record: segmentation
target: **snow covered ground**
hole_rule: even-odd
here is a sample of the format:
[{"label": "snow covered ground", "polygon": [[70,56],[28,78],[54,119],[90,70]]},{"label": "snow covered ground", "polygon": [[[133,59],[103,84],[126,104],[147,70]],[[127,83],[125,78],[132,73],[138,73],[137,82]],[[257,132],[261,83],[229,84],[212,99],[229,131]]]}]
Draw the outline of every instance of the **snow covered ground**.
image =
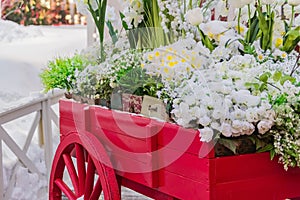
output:
[{"label": "snow covered ground", "polygon": [[[61,26],[57,27],[49,26],[24,27],[8,21],[0,21],[0,113],[31,101],[41,96],[42,85],[39,78],[39,74],[46,65],[48,61],[57,57],[70,56],[86,47],[86,28],[83,26]],[[28,170],[20,165],[16,165],[16,158],[12,152],[3,144],[4,185],[6,186],[9,180],[12,175],[12,171],[16,168],[16,175],[13,182],[14,184],[11,200],[44,200],[48,199],[47,188],[48,181],[46,177],[46,171],[43,150],[39,147],[37,135],[36,133],[27,154],[43,174],[43,177],[39,177],[35,174],[29,173]],[[23,146],[34,117],[34,115],[26,116],[3,125],[3,127],[21,148]],[[122,199],[133,200],[147,199],[128,190],[123,190]],[[58,135],[58,129],[53,127],[54,143],[54,148],[59,143]]]}]

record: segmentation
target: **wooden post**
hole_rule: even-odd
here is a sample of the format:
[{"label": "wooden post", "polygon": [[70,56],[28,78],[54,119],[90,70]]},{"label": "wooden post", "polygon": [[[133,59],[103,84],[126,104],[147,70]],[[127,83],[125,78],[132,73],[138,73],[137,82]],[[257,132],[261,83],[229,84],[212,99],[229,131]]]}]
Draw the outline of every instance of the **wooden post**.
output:
[{"label": "wooden post", "polygon": [[47,175],[49,176],[51,168],[52,159],[53,155],[53,146],[51,124],[50,112],[49,111],[51,108],[50,100],[49,99],[42,102],[42,124],[43,133],[44,145],[45,153],[44,151],[45,157],[45,162],[47,171]]}]

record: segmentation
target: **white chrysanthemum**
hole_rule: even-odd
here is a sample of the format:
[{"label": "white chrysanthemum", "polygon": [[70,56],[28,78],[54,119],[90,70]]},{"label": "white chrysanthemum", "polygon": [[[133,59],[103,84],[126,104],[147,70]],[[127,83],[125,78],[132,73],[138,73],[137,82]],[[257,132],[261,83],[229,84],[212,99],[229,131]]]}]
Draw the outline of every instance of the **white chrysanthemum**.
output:
[{"label": "white chrysanthemum", "polygon": [[202,129],[199,129],[200,135],[200,141],[205,142],[210,142],[212,140],[213,136],[213,130],[210,128],[206,127]]}]

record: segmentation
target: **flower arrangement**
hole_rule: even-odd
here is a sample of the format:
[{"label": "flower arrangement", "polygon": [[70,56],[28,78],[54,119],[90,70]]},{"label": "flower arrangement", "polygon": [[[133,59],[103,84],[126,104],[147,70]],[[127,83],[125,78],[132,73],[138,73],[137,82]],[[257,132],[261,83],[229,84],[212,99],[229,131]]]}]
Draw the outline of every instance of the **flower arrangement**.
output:
[{"label": "flower arrangement", "polygon": [[[173,1],[169,0],[125,0],[125,10],[120,13],[120,30],[115,29],[111,23],[105,23],[110,31],[111,41],[88,48],[82,52],[82,57],[90,58],[90,65],[78,73],[76,82],[74,86],[78,94],[92,98],[99,97],[107,99],[123,87],[122,93],[135,86],[140,95],[151,95],[163,100],[166,104],[172,121],[183,127],[198,129],[201,141],[217,143],[233,154],[238,154],[245,151],[241,150],[245,144],[239,140],[247,140],[247,144],[252,145],[251,151],[258,152],[270,151],[271,157],[278,156],[285,169],[296,166],[300,167],[300,144],[299,109],[300,103],[299,80],[300,53],[299,49],[300,35],[300,0],[278,0],[274,1],[258,0],[245,0],[241,1],[227,0],[212,1],[186,0]],[[94,1],[90,0],[86,4],[92,14],[96,10],[91,8]],[[101,16],[97,16],[97,20],[102,22],[105,18],[105,10]],[[97,0],[99,9],[99,5],[105,6]],[[107,13],[112,17],[116,14]]]}]

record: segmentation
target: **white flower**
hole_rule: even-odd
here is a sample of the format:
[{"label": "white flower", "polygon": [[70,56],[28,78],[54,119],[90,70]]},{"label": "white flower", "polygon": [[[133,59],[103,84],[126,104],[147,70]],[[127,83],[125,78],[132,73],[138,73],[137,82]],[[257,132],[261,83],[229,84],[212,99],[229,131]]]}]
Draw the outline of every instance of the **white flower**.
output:
[{"label": "white flower", "polygon": [[267,4],[271,4],[275,1],[273,0],[261,0],[261,4],[263,5]]},{"label": "white flower", "polygon": [[141,23],[141,22],[143,19],[143,15],[140,14],[135,11],[133,11],[125,13],[125,16],[123,20],[125,21],[128,26],[129,30],[130,29],[132,28],[132,24],[131,24],[132,22],[134,27],[138,27],[139,23]]},{"label": "white flower", "polygon": [[268,131],[270,130],[273,125],[273,122],[268,120],[266,121],[263,120],[259,122],[257,126],[258,130],[258,131],[260,134],[264,134]]},{"label": "white flower", "polygon": [[130,0],[130,5],[132,9],[140,13],[144,11],[144,4],[143,0]]},{"label": "white flower", "polygon": [[195,26],[197,26],[202,23],[203,19],[203,15],[201,10],[202,9],[198,7],[193,9],[187,12],[185,17],[187,22]]},{"label": "white flower", "polygon": [[260,119],[259,118],[257,111],[259,110],[255,109],[248,109],[246,113],[246,120],[249,122],[256,122]]},{"label": "white flower", "polygon": [[106,21],[114,22],[116,20],[116,16],[114,7],[108,6],[107,5],[106,16]]},{"label": "white flower", "polygon": [[254,2],[254,0],[229,0],[228,3],[230,6],[230,7],[237,8],[241,8],[245,6]]},{"label": "white flower", "polygon": [[293,6],[297,6],[300,5],[300,0],[289,0],[287,1],[289,5]]},{"label": "white flower", "polygon": [[223,123],[221,127],[221,131],[222,135],[224,135],[226,137],[231,137],[232,136],[232,132],[231,125],[228,123]]},{"label": "white flower", "polygon": [[202,129],[199,129],[200,135],[200,141],[205,142],[210,142],[212,140],[213,136],[213,130],[211,128],[207,127],[206,127]]},{"label": "white flower", "polygon": [[199,125],[200,124],[203,126],[207,126],[211,123],[211,119],[206,115],[203,117],[199,118],[198,123],[199,121]]},{"label": "white flower", "polygon": [[243,129],[243,125],[242,121],[238,120],[234,120],[232,123],[232,134],[233,132],[234,136],[238,136],[242,133]]}]

